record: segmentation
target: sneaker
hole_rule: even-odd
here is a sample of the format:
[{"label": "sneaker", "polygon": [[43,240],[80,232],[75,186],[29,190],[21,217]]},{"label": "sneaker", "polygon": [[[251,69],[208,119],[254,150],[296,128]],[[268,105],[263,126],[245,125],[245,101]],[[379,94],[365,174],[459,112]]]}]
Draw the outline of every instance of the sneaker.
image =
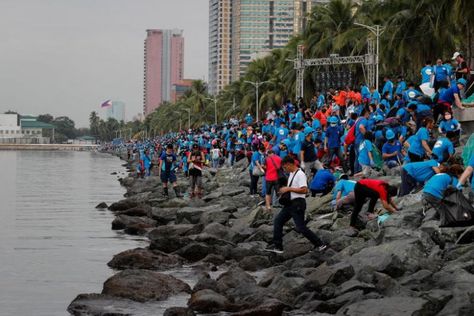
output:
[{"label": "sneaker", "polygon": [[283,254],[283,248],[281,247],[274,246],[270,246],[266,248],[265,251],[272,252],[279,254]]}]

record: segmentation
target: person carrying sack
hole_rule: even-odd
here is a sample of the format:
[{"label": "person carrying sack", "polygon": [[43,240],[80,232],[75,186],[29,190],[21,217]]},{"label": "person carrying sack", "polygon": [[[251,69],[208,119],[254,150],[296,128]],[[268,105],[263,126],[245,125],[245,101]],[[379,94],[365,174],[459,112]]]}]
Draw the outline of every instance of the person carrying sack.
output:
[{"label": "person carrying sack", "polygon": [[318,236],[307,227],[305,221],[306,199],[306,194],[308,191],[306,174],[297,167],[294,159],[288,156],[283,159],[282,164],[284,170],[289,173],[288,182],[288,186],[282,187],[279,191],[281,195],[279,202],[284,206],[274,220],[273,245],[265,250],[283,254],[283,228],[286,222],[292,218],[295,224],[295,229],[310,241],[319,251],[323,251],[327,246],[322,242]]}]

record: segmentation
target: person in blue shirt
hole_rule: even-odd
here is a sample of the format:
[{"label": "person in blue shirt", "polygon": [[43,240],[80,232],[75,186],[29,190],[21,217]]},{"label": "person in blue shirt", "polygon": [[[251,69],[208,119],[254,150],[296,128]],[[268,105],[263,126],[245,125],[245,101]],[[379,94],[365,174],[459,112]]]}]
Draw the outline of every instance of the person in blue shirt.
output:
[{"label": "person in blue shirt", "polygon": [[335,182],[336,180],[333,174],[330,170],[326,169],[321,169],[316,171],[316,173],[313,178],[310,185],[311,195],[313,198],[317,194],[321,193],[322,195],[323,196],[331,192],[334,187]]},{"label": "person in blue shirt", "polygon": [[292,101],[288,99],[286,102],[285,109],[288,114],[290,114],[294,112],[295,110],[295,106],[290,102]]},{"label": "person in blue shirt", "polygon": [[437,161],[433,160],[422,161],[420,162],[413,162],[405,164],[401,169],[401,183],[399,192],[399,196],[404,196],[408,194],[415,188],[419,185],[423,184],[436,174],[445,171],[444,166],[440,165]]},{"label": "person in blue shirt", "polygon": [[365,138],[363,142],[361,142],[358,149],[359,153],[358,157],[358,161],[362,168],[362,171],[354,175],[356,177],[364,177],[366,178],[371,176],[372,172],[372,167],[375,166],[372,154],[373,145],[372,140],[372,133],[369,131],[367,131],[364,136]]},{"label": "person in blue shirt", "polygon": [[304,118],[303,113],[303,109],[299,109],[296,113],[294,119],[293,118],[293,123],[299,124],[303,124],[303,120]]},{"label": "person in blue shirt", "polygon": [[163,188],[163,195],[167,198],[169,193],[168,188],[168,182],[171,182],[174,190],[177,197],[182,197],[179,191],[177,184],[177,178],[175,173],[177,157],[174,153],[173,146],[171,143],[166,146],[166,151],[163,152],[160,157],[159,169],[160,171],[160,178],[162,182]]},{"label": "person in blue shirt", "polygon": [[294,131],[293,129],[294,134],[293,132],[292,142],[293,140],[291,152],[299,159],[301,150],[302,143],[303,143],[305,139],[304,128],[302,125],[296,125]]},{"label": "person in blue shirt", "polygon": [[462,106],[461,97],[461,91],[464,90],[467,85],[467,81],[462,78],[457,80],[456,84],[440,93],[438,103],[444,103],[451,106],[456,105],[458,108],[463,109],[464,107]]},{"label": "person in blue shirt", "polygon": [[439,125],[439,129],[438,129],[440,134],[446,134],[449,132],[454,132],[458,135],[460,135],[461,129],[461,125],[456,119],[452,118],[452,114],[450,112],[446,112],[445,111],[444,116]]},{"label": "person in blue shirt", "polygon": [[334,116],[332,116],[328,119],[329,125],[326,130],[324,141],[324,147],[328,154],[327,156],[328,158],[327,164],[329,165],[332,160],[334,156],[337,156],[341,164],[343,160],[341,149],[342,142],[341,144],[341,138],[344,133],[344,128],[339,124],[339,120]]},{"label": "person in blue shirt", "polygon": [[150,172],[152,164],[152,158],[149,149],[146,149],[142,157],[145,173],[145,177],[149,177],[151,174]]},{"label": "person in blue shirt", "polygon": [[397,117],[400,121],[400,123],[405,124],[409,121],[411,116],[409,111],[404,107],[400,107],[397,111],[395,117]]},{"label": "person in blue shirt", "polygon": [[421,84],[428,83],[430,83],[432,79],[434,72],[431,60],[427,60],[429,61],[426,61],[425,65],[421,70]]},{"label": "person in blue shirt", "polygon": [[317,107],[318,109],[322,107],[325,103],[325,98],[323,92],[322,94],[320,89],[317,93]]},{"label": "person in blue shirt", "polygon": [[451,186],[453,187],[457,187],[459,182],[458,178],[462,176],[463,171],[463,167],[457,164],[456,164],[449,167],[447,173],[440,173],[434,176],[429,180],[428,180],[423,189],[423,201],[425,205],[429,205],[434,208],[437,212],[440,218],[441,223],[445,223],[445,217],[448,212],[446,206],[443,202],[444,194],[447,188]]},{"label": "person in blue shirt", "polygon": [[416,126],[418,129],[422,127],[422,122],[427,118],[431,118],[433,117],[433,113],[430,106],[422,103],[414,102],[410,102],[407,107],[407,109],[410,113],[413,119],[416,123]]},{"label": "person in blue shirt", "polygon": [[405,103],[410,103],[408,102],[416,101],[418,97],[422,96],[422,94],[418,91],[415,88],[415,86],[413,82],[411,82],[408,84],[408,88],[403,94],[403,99]]},{"label": "person in blue shirt", "polygon": [[350,180],[346,174],[342,174],[339,178],[334,190],[336,210],[344,209],[342,208],[349,206],[354,206],[355,201],[354,190],[355,185],[357,181]]},{"label": "person in blue shirt", "polygon": [[390,169],[399,166],[402,158],[402,147],[399,141],[396,139],[395,134],[392,129],[388,129],[385,134],[387,141],[382,147],[382,157],[384,161],[384,165]]},{"label": "person in blue shirt", "polygon": [[443,66],[443,62],[441,59],[437,59],[436,65],[433,67],[434,77],[434,82],[433,87],[437,92],[440,88],[444,87],[448,87],[449,83],[449,72],[448,68],[444,65]]},{"label": "person in blue shirt", "polygon": [[434,159],[440,163],[447,162],[451,156],[455,153],[453,142],[457,135],[453,132],[448,132],[446,137],[440,137],[436,142],[433,147],[432,152],[432,159]]},{"label": "person in blue shirt", "polygon": [[284,121],[282,121],[279,128],[276,129],[274,137],[274,142],[275,144],[279,144],[282,141],[288,137],[289,131],[287,127],[286,129],[286,125]]},{"label": "person in blue shirt", "polygon": [[253,118],[251,114],[249,112],[245,117],[245,121],[247,125],[249,125],[253,123]]},{"label": "person in blue shirt", "polygon": [[368,119],[370,115],[369,109],[365,108],[362,111],[362,117],[358,118],[355,124],[355,133],[354,150],[355,156],[354,169],[355,173],[359,173],[361,171],[361,167],[358,161],[359,150],[360,144],[364,141],[365,137],[364,136],[368,130],[368,128],[367,128],[369,124]]},{"label": "person in blue shirt", "polygon": [[471,156],[467,164],[466,168],[459,179],[459,182],[457,186],[456,185],[457,189],[461,190],[464,185],[466,184],[467,180],[469,180],[471,185],[471,189],[469,192],[469,198],[471,203],[473,203],[474,201],[474,183],[473,179],[474,167],[474,154],[471,154]]},{"label": "person in blue shirt", "polygon": [[378,90],[373,87],[371,89],[371,95],[370,102],[376,104],[380,103],[381,97],[381,96]]},{"label": "person in blue shirt", "polygon": [[433,118],[425,118],[422,124],[422,126],[415,135],[416,136],[410,146],[408,150],[408,154],[410,159],[410,161],[414,162],[423,161],[424,156],[431,157],[432,153],[431,149],[428,144],[430,137],[430,132],[433,127],[434,123]]},{"label": "person in blue shirt", "polygon": [[395,92],[396,95],[403,95],[404,91],[407,89],[407,85],[405,81],[404,81],[402,76],[399,76],[397,79],[397,86]]},{"label": "person in blue shirt", "polygon": [[249,167],[251,184],[250,185],[250,195],[257,195],[257,189],[258,183],[260,176],[256,175],[254,175],[254,169],[259,169],[262,175],[264,175],[264,170],[263,166],[264,162],[264,153],[265,149],[263,145],[260,145],[257,150],[252,153],[250,166]]},{"label": "person in blue shirt", "polygon": [[392,81],[391,81],[389,77],[385,76],[387,77],[384,77],[384,82],[385,82],[384,86],[382,90],[382,95],[385,95],[386,92],[388,92],[388,99],[391,100],[392,100],[393,96],[393,90],[394,86]]},{"label": "person in blue shirt", "polygon": [[370,102],[371,97],[371,93],[368,86],[365,84],[361,84],[361,93],[362,101],[365,102]]}]

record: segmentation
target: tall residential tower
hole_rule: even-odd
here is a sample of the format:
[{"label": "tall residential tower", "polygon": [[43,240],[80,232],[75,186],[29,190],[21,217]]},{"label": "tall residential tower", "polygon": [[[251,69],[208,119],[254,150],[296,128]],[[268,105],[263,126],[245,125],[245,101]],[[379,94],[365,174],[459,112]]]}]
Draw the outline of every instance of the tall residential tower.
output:
[{"label": "tall residential tower", "polygon": [[145,41],[144,89],[144,106],[143,111],[145,116],[151,113],[165,101],[170,101],[172,85],[179,82],[183,79],[184,63],[184,44],[183,31],[175,29],[173,30],[162,30],[152,29],[147,31],[147,37]]},{"label": "tall residential tower", "polygon": [[210,0],[209,3],[209,93],[215,95],[227,85],[231,82],[231,60],[232,18],[232,0]]}]

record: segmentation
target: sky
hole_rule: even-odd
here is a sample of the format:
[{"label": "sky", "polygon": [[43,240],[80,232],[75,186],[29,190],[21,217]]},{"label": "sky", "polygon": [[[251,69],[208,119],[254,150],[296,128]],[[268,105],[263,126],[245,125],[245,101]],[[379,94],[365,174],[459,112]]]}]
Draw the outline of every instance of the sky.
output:
[{"label": "sky", "polygon": [[33,115],[48,113],[54,116],[68,116],[76,122],[76,127],[87,127],[89,114],[95,110],[101,114],[100,104],[109,99],[126,102],[126,116],[128,120],[142,111],[143,94],[144,44],[147,29],[171,29],[176,28],[184,30],[185,48],[184,74],[187,79],[207,79],[208,49],[208,0],[0,0],[0,113],[10,110]]}]

